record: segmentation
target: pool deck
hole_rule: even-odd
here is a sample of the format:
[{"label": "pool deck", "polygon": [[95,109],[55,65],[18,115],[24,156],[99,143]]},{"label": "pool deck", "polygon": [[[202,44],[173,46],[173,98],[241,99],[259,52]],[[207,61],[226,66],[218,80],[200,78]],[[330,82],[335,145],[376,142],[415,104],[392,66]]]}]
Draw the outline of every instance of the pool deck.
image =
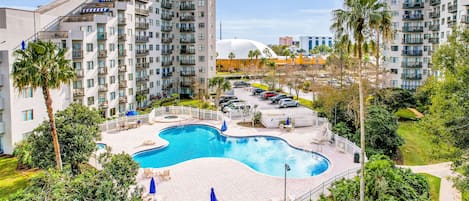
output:
[{"label": "pool deck", "polygon": [[[163,181],[157,178],[157,196],[168,201],[205,201],[210,199],[210,188],[213,187],[219,201],[235,201],[246,200],[266,201],[283,199],[284,191],[284,179],[258,173],[242,163],[231,159],[213,158],[204,158],[187,161],[165,168],[155,168],[156,172],[166,169],[170,169],[171,180]],[[315,151],[327,157],[331,163],[330,168],[325,172],[317,176],[301,179],[287,179],[287,196],[294,198],[300,196],[324,181],[350,169],[358,167],[353,161],[352,155],[341,153],[334,147],[330,145],[319,146],[311,144],[311,139],[322,131],[320,127],[295,128],[292,132],[278,129],[254,128],[241,127],[235,124],[239,121],[227,121],[228,129],[224,134],[230,136],[251,136],[258,135],[279,137],[287,141],[290,145],[307,150]],[[163,123],[156,123],[152,125],[144,124],[138,128],[122,131],[102,134],[102,142],[113,148],[112,152],[117,153],[124,152],[130,154],[134,154],[138,152],[167,145],[166,141],[156,136],[162,129],[172,126],[191,124],[202,124],[209,125],[219,128],[223,121],[213,121],[192,119],[179,122]],[[141,168],[137,177],[139,185],[143,186],[147,192],[150,178],[145,178]]]}]

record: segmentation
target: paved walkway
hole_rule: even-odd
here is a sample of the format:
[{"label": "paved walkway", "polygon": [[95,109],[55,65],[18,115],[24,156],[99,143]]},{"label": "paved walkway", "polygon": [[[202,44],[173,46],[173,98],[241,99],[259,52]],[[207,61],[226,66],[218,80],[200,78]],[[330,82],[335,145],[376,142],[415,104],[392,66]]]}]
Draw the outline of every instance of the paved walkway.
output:
[{"label": "paved walkway", "polygon": [[461,193],[457,189],[453,187],[453,183],[449,177],[457,176],[457,173],[451,170],[451,162],[445,162],[447,163],[442,163],[430,165],[420,166],[399,166],[405,168],[409,168],[412,172],[417,173],[425,173],[433,175],[441,178],[440,190],[440,194],[439,201],[461,201]]}]

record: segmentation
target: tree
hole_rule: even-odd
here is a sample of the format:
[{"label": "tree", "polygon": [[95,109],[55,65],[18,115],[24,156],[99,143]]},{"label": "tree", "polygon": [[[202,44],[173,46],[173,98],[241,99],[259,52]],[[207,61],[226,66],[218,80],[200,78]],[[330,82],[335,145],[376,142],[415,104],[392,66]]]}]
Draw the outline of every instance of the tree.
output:
[{"label": "tree", "polygon": [[56,160],[56,165],[59,170],[62,169],[62,162],[60,153],[60,149],[52,106],[52,98],[50,93],[50,89],[57,89],[63,84],[69,84],[71,80],[75,79],[76,74],[74,69],[72,68],[70,60],[67,60],[65,56],[66,49],[60,48],[52,42],[39,41],[35,42],[30,42],[25,50],[16,50],[14,54],[18,57],[13,64],[12,75],[13,83],[14,87],[22,91],[30,88],[34,89],[41,88],[42,90],[49,119]]},{"label": "tree", "polygon": [[397,131],[398,125],[397,118],[394,114],[387,111],[384,107],[380,106],[369,106],[367,112],[367,117],[365,123],[365,127],[367,131],[366,143],[368,146],[367,150],[368,156],[378,154],[384,154],[392,158],[397,156],[397,151],[399,147],[403,144],[403,139],[397,135]]},{"label": "tree", "polygon": [[230,68],[233,69],[232,62],[232,60],[237,56],[233,53],[235,52],[230,52],[228,56],[228,57],[230,60]]},{"label": "tree", "polygon": [[361,170],[360,195],[360,200],[364,201],[365,180],[364,169],[365,143],[365,129],[364,125],[365,111],[362,75],[362,67],[363,51],[362,46],[366,41],[369,36],[365,35],[366,33],[371,31],[372,29],[369,22],[377,16],[381,16],[381,12],[388,12],[389,9],[386,3],[379,0],[346,0],[344,3],[345,9],[338,9],[333,11],[333,16],[334,16],[332,28],[338,36],[341,36],[350,34],[355,41],[356,47],[358,54],[359,92],[360,120],[361,158],[360,156]]},{"label": "tree", "polygon": [[[364,197],[366,201],[385,200],[408,200],[423,201],[430,200],[429,186],[428,183],[424,177],[420,175],[412,173],[409,169],[403,169],[396,167],[394,163],[387,157],[382,155],[375,155],[368,161],[365,168],[366,174],[366,197]],[[356,177],[352,179],[343,179],[336,182],[329,188],[330,192],[330,196],[326,197],[323,195],[320,200],[323,201],[357,201],[359,192],[359,178]]]},{"label": "tree", "polygon": [[218,109],[219,100],[222,92],[224,92],[231,89],[231,83],[223,77],[215,77],[211,79],[209,79],[209,87],[214,88],[215,88],[216,92],[215,103],[217,106]]},{"label": "tree", "polygon": [[[63,163],[70,166],[73,174],[78,174],[80,170],[79,168],[80,164],[87,162],[92,153],[96,150],[96,143],[94,143],[102,137],[99,128],[99,123],[103,121],[97,110],[91,110],[87,107],[79,104],[71,104],[68,108],[55,114],[58,137],[59,137],[59,142],[62,146],[61,158],[63,159]],[[34,131],[26,140],[30,145],[30,150],[32,157],[32,163],[34,167],[45,169],[53,167],[54,161],[53,157],[54,153],[52,144],[50,144],[51,136],[45,134],[50,132],[50,126],[49,122],[45,121],[37,128]]]},{"label": "tree", "polygon": [[404,108],[415,107],[416,105],[416,100],[414,96],[410,91],[402,89],[379,89],[374,92],[372,98],[370,102],[375,105],[381,105],[385,107],[390,112],[395,112],[399,109]]},{"label": "tree", "polygon": [[381,48],[380,47],[380,39],[382,39],[384,43],[386,43],[392,40],[393,36],[392,23],[392,16],[390,11],[388,10],[382,10],[384,11],[378,13],[378,15],[373,16],[369,22],[370,26],[373,30],[375,35],[375,39],[376,41],[371,40],[372,51],[374,54],[376,61],[375,66],[376,70],[375,79],[376,86],[377,88],[379,84],[380,60],[381,60],[380,55]]},{"label": "tree", "polygon": [[147,98],[145,94],[141,93],[137,93],[136,96],[136,100],[138,105],[142,107],[144,106],[142,105],[143,103],[146,99]]},{"label": "tree", "polygon": [[323,44],[321,45],[315,46],[314,48],[310,50],[310,53],[313,54],[324,54],[331,53],[332,51],[332,49],[327,45]]}]

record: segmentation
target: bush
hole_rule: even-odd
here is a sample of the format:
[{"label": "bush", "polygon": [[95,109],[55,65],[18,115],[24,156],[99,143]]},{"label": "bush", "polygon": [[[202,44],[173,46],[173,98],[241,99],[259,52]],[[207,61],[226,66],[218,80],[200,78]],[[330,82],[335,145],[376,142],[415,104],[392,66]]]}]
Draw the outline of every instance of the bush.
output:
[{"label": "bush", "polygon": [[262,113],[260,112],[256,112],[254,116],[254,124],[259,124],[262,122],[260,121],[262,117]]},{"label": "bush", "polygon": [[29,169],[33,167],[32,157],[31,153],[32,149],[32,145],[26,140],[24,140],[16,144],[13,154],[18,160],[17,167],[17,169]]},{"label": "bush", "polygon": [[414,113],[408,109],[407,108],[405,109],[400,109],[396,112],[395,113],[396,117],[397,116],[400,121],[414,121],[418,120],[418,119]]}]

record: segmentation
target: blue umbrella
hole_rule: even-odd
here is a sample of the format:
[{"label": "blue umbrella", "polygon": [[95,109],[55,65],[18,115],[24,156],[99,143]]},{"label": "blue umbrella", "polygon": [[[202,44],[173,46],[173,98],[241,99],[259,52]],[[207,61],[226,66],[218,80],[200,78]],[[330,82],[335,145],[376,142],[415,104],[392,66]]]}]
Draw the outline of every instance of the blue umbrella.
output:
[{"label": "blue umbrella", "polygon": [[211,188],[210,201],[217,201],[217,200],[213,187]]},{"label": "blue umbrella", "polygon": [[126,116],[134,116],[138,115],[138,112],[134,110],[130,110],[132,111],[128,111],[126,114]]},{"label": "blue umbrella", "polygon": [[287,117],[285,125],[290,125],[290,119],[291,118]]},{"label": "blue umbrella", "polygon": [[223,132],[227,130],[227,125],[225,119],[223,123],[223,124],[220,130]]},{"label": "blue umbrella", "polygon": [[150,194],[156,194],[156,186],[154,178],[152,176],[150,183],[149,195]]},{"label": "blue umbrella", "polygon": [[24,40],[21,42],[21,50],[25,50],[26,48],[26,44]]}]

